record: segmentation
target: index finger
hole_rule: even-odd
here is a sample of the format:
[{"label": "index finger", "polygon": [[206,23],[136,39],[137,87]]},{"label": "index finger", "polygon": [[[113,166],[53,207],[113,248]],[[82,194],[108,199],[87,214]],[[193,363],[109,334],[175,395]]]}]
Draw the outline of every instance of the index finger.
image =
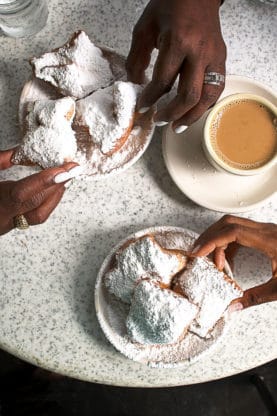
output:
[{"label": "index finger", "polygon": [[128,81],[135,83],[140,84],[144,83],[145,77],[145,71],[149,64],[151,59],[151,54],[154,48],[154,43],[149,41],[135,32],[134,31],[133,35],[131,47],[126,61],[126,65],[127,75]]},{"label": "index finger", "polygon": [[171,89],[177,77],[183,62],[185,54],[183,50],[168,37],[164,37],[161,42],[159,49],[159,53],[155,63],[151,82],[146,87],[142,93],[138,103],[139,112],[143,112],[142,110],[145,108],[151,107],[159,98]]},{"label": "index finger", "polygon": [[73,162],[68,163],[63,165],[63,166],[51,168],[42,171],[31,175],[16,182],[11,191],[11,195],[10,196],[13,201],[19,203],[23,203],[31,198],[36,194],[52,186],[55,182],[55,177],[61,173],[65,173],[77,165],[77,164]]},{"label": "index finger", "polygon": [[230,243],[235,242],[243,246],[256,249],[269,255],[265,247],[265,241],[261,236],[258,227],[250,227],[239,224],[233,223],[235,224],[229,224],[221,229],[215,231],[213,235],[200,236],[198,243],[200,246],[198,250],[195,249],[194,252],[197,256],[205,256],[209,254],[214,251],[218,247],[222,247],[226,248]]},{"label": "index finger", "polygon": [[197,253],[205,246],[210,245],[206,248],[210,253],[217,247],[225,247],[233,241],[235,241],[239,244],[245,245],[241,242],[237,241],[238,236],[239,238],[238,232],[242,229],[252,229],[256,232],[259,227],[258,223],[252,220],[231,215],[224,215],[221,219],[216,222],[206,229],[198,238],[195,243],[195,247],[192,254]]}]

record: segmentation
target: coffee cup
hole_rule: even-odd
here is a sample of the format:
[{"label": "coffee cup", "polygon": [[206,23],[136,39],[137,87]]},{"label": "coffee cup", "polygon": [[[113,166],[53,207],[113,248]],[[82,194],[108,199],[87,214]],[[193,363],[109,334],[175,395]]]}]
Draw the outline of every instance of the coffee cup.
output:
[{"label": "coffee cup", "polygon": [[260,174],[269,169],[277,163],[277,107],[271,102],[265,98],[257,95],[244,93],[239,93],[228,96],[218,102],[210,112],[205,121],[203,137],[202,143],[204,152],[208,160],[217,170],[243,176]]}]

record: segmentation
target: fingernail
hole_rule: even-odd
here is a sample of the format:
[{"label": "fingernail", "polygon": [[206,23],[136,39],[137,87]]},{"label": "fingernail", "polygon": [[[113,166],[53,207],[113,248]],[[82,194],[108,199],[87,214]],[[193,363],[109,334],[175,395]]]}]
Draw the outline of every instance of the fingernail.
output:
[{"label": "fingernail", "polygon": [[62,172],[64,173],[57,174],[54,179],[54,183],[56,183],[56,184],[64,182],[70,179],[71,179],[71,177],[69,173],[67,172]]},{"label": "fingernail", "polygon": [[196,254],[194,253],[198,252],[201,247],[202,246],[198,245],[192,250],[191,254]]},{"label": "fingernail", "polygon": [[147,112],[150,108],[151,107],[143,107],[141,108],[137,111],[141,114],[143,114]]},{"label": "fingernail", "polygon": [[155,126],[161,127],[166,125],[169,123],[166,121],[156,121],[155,124]]},{"label": "fingernail", "polygon": [[174,131],[175,131],[175,133],[179,134],[185,131],[188,127],[189,126],[182,125],[177,127],[176,127]]},{"label": "fingernail", "polygon": [[235,303],[230,305],[228,309],[229,314],[230,313],[242,310],[243,309],[243,305],[239,302],[237,302]]},{"label": "fingernail", "polygon": [[72,181],[68,181],[66,182],[65,182],[64,186],[66,189],[70,187],[72,185]]},{"label": "fingernail", "polygon": [[78,176],[83,173],[83,167],[81,166],[76,166],[74,167],[68,171],[68,173],[70,176],[70,178],[74,178]]},{"label": "fingernail", "polygon": [[231,276],[232,274],[232,270],[230,266],[226,260],[225,260],[223,265],[222,268],[223,269],[224,269],[227,274],[227,275]]}]

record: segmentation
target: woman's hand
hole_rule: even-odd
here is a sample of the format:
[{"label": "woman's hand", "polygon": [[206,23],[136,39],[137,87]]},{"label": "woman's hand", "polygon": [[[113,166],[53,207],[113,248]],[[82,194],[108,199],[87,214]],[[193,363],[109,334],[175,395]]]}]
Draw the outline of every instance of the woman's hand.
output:
[{"label": "woman's hand", "polygon": [[216,102],[225,85],[219,86],[204,84],[204,72],[216,72],[225,75],[226,48],[221,33],[219,14],[220,0],[151,0],[134,28],[131,48],[127,60],[127,70],[129,80],[138,83],[142,83],[144,79],[144,73],[150,62],[151,54],[154,48],[160,49],[154,68],[152,79],[143,91],[138,104],[139,111],[144,112],[157,101],[160,97],[171,89],[178,75],[180,74],[177,95],[167,106],[156,113],[155,118],[157,125],[163,125],[170,121],[174,121],[173,127],[177,133],[184,131],[186,127],[194,122],[212,105]]},{"label": "woman's hand", "polygon": [[[14,222],[14,218],[18,215],[23,214],[29,224],[32,225],[43,223],[49,216],[60,201],[65,190],[64,183],[75,176],[77,172],[75,168],[78,164],[71,162],[62,166],[44,170],[18,181],[4,181],[0,182],[0,235],[8,232],[15,227]],[[0,170],[8,168],[12,166],[11,159],[14,149],[0,152]]]},{"label": "woman's hand", "polygon": [[215,263],[219,269],[223,269],[225,262],[225,251],[229,245],[234,243],[259,250],[265,254],[270,258],[272,267],[272,279],[264,284],[251,288],[245,291],[243,297],[234,302],[240,304],[233,307],[247,307],[252,306],[266,302],[277,300],[277,225],[270,223],[261,223],[238,217],[227,215],[211,226],[197,239],[192,254],[196,256],[206,256],[214,252],[214,259]]}]

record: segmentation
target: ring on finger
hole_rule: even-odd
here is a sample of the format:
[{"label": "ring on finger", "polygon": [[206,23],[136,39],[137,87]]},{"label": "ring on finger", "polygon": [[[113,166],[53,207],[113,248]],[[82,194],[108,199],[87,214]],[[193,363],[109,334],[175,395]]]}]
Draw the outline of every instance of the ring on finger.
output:
[{"label": "ring on finger", "polygon": [[214,85],[219,86],[224,85],[225,81],[225,75],[221,74],[217,72],[206,72],[204,75],[204,84]]},{"label": "ring on finger", "polygon": [[17,215],[13,218],[14,226],[14,227],[20,230],[25,230],[29,228],[29,224],[26,218],[23,214],[19,214],[21,215]]}]

